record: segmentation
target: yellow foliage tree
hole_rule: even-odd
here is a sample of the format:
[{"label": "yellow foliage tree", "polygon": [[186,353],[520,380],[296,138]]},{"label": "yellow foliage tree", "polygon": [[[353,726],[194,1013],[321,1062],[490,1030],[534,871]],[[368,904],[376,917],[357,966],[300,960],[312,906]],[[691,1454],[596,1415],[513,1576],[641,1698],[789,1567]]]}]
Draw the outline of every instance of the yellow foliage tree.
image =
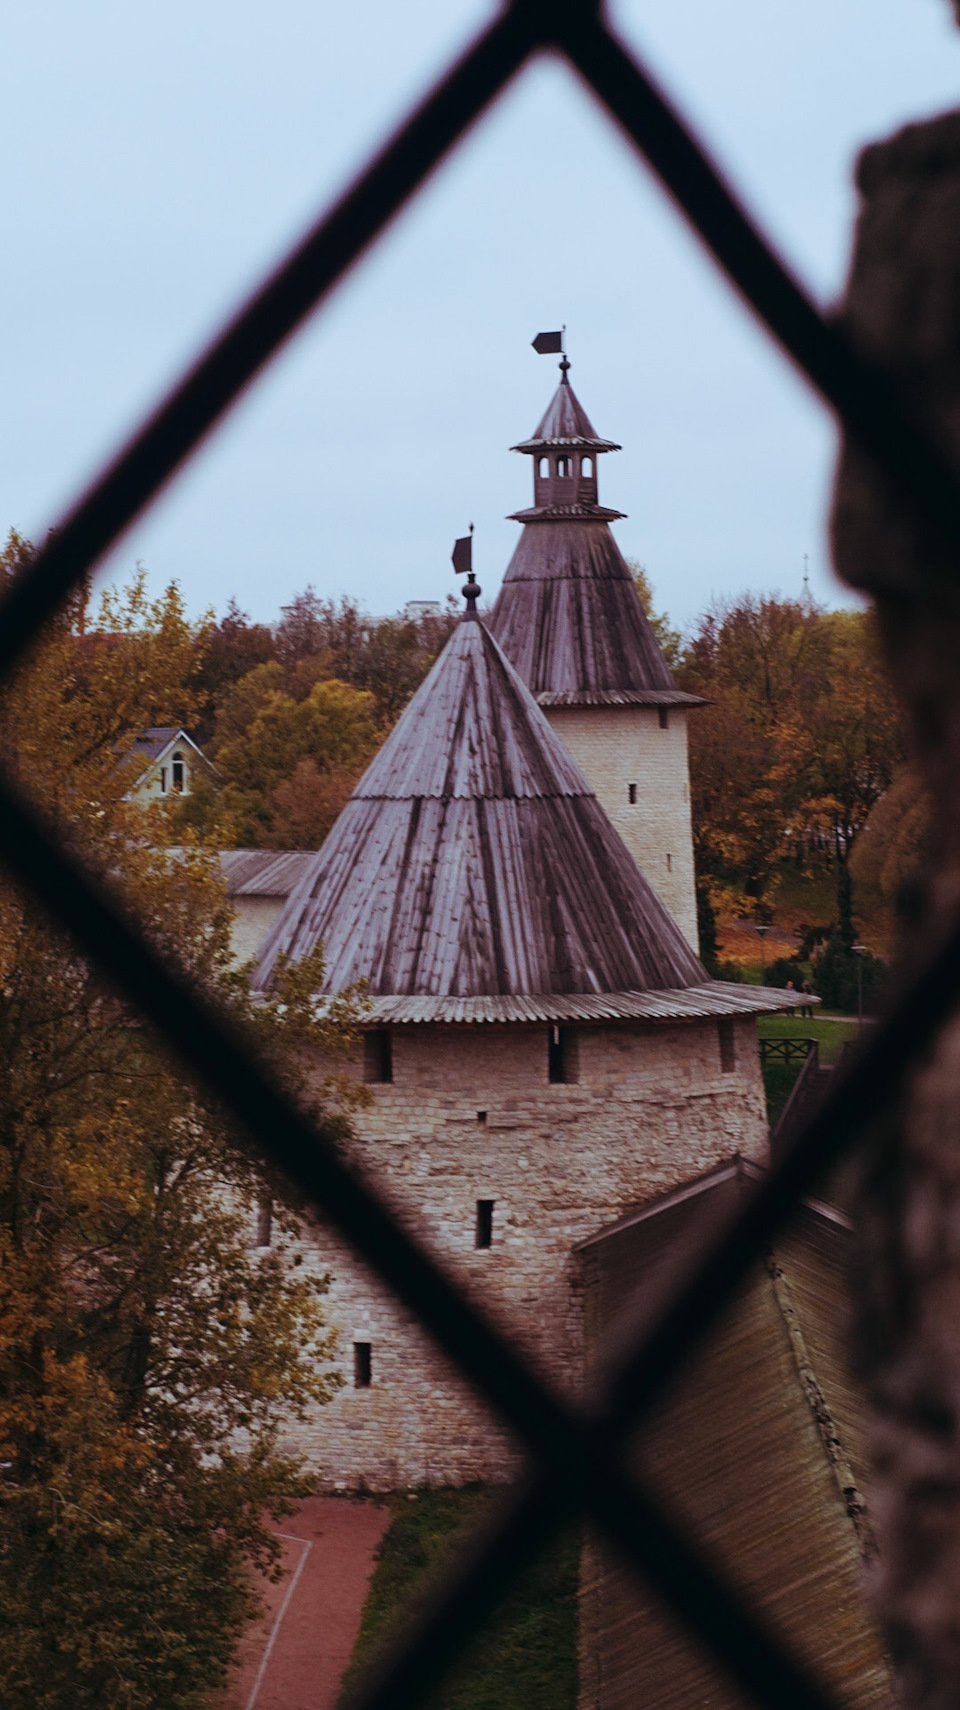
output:
[{"label": "yellow foliage tree", "polygon": [[[297,1466],[279,1447],[279,1422],[327,1399],[340,1379],[322,1309],[327,1280],[304,1265],[298,1211],[200,1088],[186,1084],[178,1066],[26,895],[0,878],[0,1561],[0,1672],[4,1710],[185,1710],[218,1684],[253,1603],[246,1563],[274,1571],[278,1549],[261,1516],[281,1513],[304,1486]],[[320,1020],[312,1002],[322,968],[305,964],[282,975],[273,1001],[251,1014],[229,953],[229,912],[215,861],[196,848],[172,855],[149,845],[143,814],[126,803],[129,744],[144,724],[189,721],[188,674],[199,644],[174,588],[150,602],[141,577],[100,604],[95,627],[83,598],[50,624],[0,701],[0,738],[22,781],[74,847],[120,890],[157,946],[235,1017],[305,1101],[299,1065],[307,1042],[335,1051],[350,1039],[358,1008],[349,996]],[[350,1114],[345,1082],[333,1078],[313,1094],[317,1121],[338,1132]],[[260,1250],[251,1245],[257,1207],[267,1195],[275,1202],[277,1239]],[[0,560],[0,576],[13,577],[29,563],[30,548],[14,536]]]}]

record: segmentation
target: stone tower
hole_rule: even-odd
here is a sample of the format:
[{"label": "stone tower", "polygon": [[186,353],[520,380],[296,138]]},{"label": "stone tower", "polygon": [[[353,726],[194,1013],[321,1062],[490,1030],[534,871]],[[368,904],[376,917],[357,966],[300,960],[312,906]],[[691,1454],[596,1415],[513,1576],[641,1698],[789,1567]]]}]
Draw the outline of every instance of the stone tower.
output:
[{"label": "stone tower", "polygon": [[[579,1244],[635,1207],[734,1154],[763,1159],[768,1135],[755,1031],[756,1014],[795,1005],[797,995],[711,981],[597,802],[593,790],[492,636],[471,610],[366,771],[322,848],[312,856],[262,948],[253,989],[266,989],[279,958],[301,959],[323,944],[326,992],[366,979],[371,1005],[352,1071],[369,1083],[370,1103],[356,1114],[344,1145],[354,1166],[377,1186],[396,1213],[558,1387],[576,1391],[584,1363]],[[326,1309],[338,1335],[345,1388],[291,1437],[331,1485],[380,1488],[514,1476],[517,1446],[411,1319],[333,1230],[317,1226],[304,1260],[332,1277]]]},{"label": "stone tower", "polygon": [[534,506],[513,515],[524,527],[490,620],[491,630],[593,788],[597,798],[646,877],[696,952],[698,943],[686,727],[687,711],[703,702],[677,689],[638,599],[630,572],[608,525],[623,515],[598,503],[597,460],[620,447],[598,436],[568,381],[569,362],[562,357],[560,385],[533,436],[513,448],[533,459]]}]

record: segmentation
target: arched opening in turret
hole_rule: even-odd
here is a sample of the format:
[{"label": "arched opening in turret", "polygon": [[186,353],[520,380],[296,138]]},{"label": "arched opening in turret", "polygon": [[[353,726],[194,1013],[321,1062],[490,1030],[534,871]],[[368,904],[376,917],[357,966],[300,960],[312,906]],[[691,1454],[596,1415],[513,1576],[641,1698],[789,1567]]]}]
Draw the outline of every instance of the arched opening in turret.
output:
[{"label": "arched opening in turret", "polygon": [[581,461],[580,471],[582,479],[592,479],[594,472],[594,465],[592,456],[582,456]]},{"label": "arched opening in turret", "polygon": [[572,460],[569,456],[562,455],[557,458],[556,463],[556,472],[558,477],[562,479],[570,478],[572,474]]},{"label": "arched opening in turret", "polygon": [[549,458],[546,456],[541,456],[538,461],[537,474],[542,479],[548,479],[550,472]]}]

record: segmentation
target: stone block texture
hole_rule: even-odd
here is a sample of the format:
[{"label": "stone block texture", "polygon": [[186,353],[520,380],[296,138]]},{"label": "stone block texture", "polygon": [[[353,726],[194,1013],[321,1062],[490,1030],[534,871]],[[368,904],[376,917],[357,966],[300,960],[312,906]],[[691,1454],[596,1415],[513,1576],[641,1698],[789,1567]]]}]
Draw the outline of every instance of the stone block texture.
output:
[{"label": "stone block texture", "polygon": [[[576,1245],[624,1213],[737,1153],[763,1160],[768,1133],[753,1018],[742,1021],[584,1027],[564,1033],[566,1083],[548,1080],[549,1028],[531,1025],[420,1026],[393,1030],[393,1082],[371,1086],[372,1104],[356,1118],[351,1157],[414,1233],[560,1391],[580,1384],[583,1367],[582,1289]],[[347,1384],[332,1402],[290,1433],[290,1443],[307,1457],[327,1488],[389,1488],[511,1478],[521,1464],[518,1447],[413,1321],[333,1232],[317,1226],[310,1233],[306,1262],[332,1275],[327,1314],[339,1333],[339,1363]],[[354,1343],[370,1344],[370,1386],[354,1384]],[[490,1246],[477,1247],[477,1201],[493,1201]],[[722,1068],[719,1026],[733,1028],[734,1066]]]},{"label": "stone block texture", "polygon": [[546,717],[592,786],[600,803],[653,889],[675,920],[695,953],[699,952],[691,818],[686,709],[673,706],[582,706],[544,709]]}]

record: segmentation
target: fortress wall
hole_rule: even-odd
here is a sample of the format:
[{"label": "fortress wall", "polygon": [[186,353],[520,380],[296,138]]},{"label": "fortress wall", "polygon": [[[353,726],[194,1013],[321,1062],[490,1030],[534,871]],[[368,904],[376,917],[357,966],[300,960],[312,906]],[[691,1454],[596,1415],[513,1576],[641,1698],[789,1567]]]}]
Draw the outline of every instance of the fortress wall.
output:
[{"label": "fortress wall", "polygon": [[[657,706],[544,708],[546,717],[592,786],[603,809],[695,952],[699,949],[691,820],[686,709],[672,706],[667,710],[667,729],[662,729]],[[636,785],[636,804],[630,802],[630,784]]]},{"label": "fortress wall", "polygon": [[[722,1071],[716,1021],[659,1026],[617,1025],[572,1029],[568,1044],[580,1078],[562,1085],[548,1082],[548,1027],[487,1025],[396,1029],[393,1038],[394,1082],[372,1086],[373,1106],[358,1114],[352,1155],[412,1230],[537,1364],[547,1380],[568,1391],[579,1383],[583,1360],[582,1294],[574,1245],[636,1205],[661,1194],[735,1153],[762,1159],[768,1142],[754,1020],[735,1021],[736,1067]],[[411,1484],[510,1478],[518,1468],[517,1450],[418,1329],[332,1233],[317,1228],[309,1244],[308,1263],[334,1274],[327,1315],[339,1328],[346,1389],[289,1437],[330,1486],[386,1489]],[[353,1388],[353,1343],[359,1340],[372,1345],[371,1387]],[[494,1200],[492,1245],[476,1248],[476,1201]]]}]

